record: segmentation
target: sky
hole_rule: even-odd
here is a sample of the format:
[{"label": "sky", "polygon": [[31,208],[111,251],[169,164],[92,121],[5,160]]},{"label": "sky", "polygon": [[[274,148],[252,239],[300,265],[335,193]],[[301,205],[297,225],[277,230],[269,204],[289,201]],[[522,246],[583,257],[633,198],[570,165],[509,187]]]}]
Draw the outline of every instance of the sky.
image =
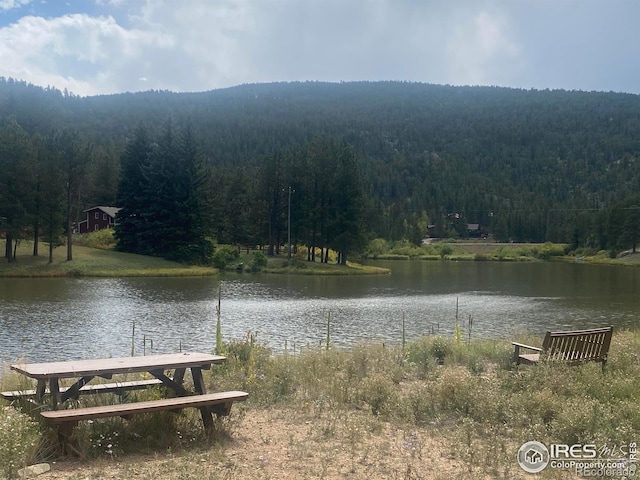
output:
[{"label": "sky", "polygon": [[152,90],[205,91],[243,84],[288,81],[328,81],[333,82],[393,80],[452,85],[487,85],[531,89],[554,89],[640,93],[640,1],[636,0],[0,0],[0,76],[23,80],[43,87],[50,86],[82,96]]}]

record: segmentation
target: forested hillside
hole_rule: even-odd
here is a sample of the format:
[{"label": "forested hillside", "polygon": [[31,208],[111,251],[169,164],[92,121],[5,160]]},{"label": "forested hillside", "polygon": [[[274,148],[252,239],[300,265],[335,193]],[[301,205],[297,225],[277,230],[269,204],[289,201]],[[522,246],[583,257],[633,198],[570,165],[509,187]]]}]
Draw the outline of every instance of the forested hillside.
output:
[{"label": "forested hillside", "polygon": [[[579,246],[619,250],[630,247],[637,241],[640,176],[640,95],[595,92],[533,91],[487,87],[458,87],[396,82],[322,83],[290,83],[247,85],[201,93],[142,92],[84,98],[7,79],[0,79],[0,119],[4,129],[20,129],[28,139],[45,143],[64,132],[79,145],[90,147],[84,176],[78,188],[76,209],[116,203],[122,153],[141,124],[152,139],[163,135],[168,123],[192,132],[210,176],[209,191],[213,212],[214,235],[220,242],[267,243],[270,238],[277,244],[286,241],[288,187],[292,187],[291,223],[295,240],[312,236],[319,245],[328,242],[309,218],[322,222],[316,211],[334,208],[339,197],[333,192],[331,208],[309,193],[318,180],[335,184],[342,176],[324,176],[323,169],[338,168],[327,155],[346,145],[357,160],[348,189],[362,188],[357,211],[367,237],[420,242],[431,223],[434,236],[465,237],[467,223],[479,223],[498,240],[567,242]],[[4,184],[11,172],[11,156],[5,147],[0,156]],[[6,191],[0,194],[0,217],[11,202]]]}]

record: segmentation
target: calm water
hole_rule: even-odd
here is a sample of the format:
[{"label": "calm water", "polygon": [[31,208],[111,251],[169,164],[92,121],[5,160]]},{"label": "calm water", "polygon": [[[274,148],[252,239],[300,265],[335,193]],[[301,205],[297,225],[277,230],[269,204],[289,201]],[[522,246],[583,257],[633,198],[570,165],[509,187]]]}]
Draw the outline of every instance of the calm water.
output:
[{"label": "calm water", "polygon": [[640,326],[640,269],[634,268],[555,263],[442,262],[416,262],[375,263],[392,268],[392,275],[364,277],[316,277],[310,276],[240,275],[206,278],[51,279],[0,279],[0,362],[4,364],[20,359],[41,361],[130,355],[132,346],[132,327],[135,320],[135,354],[143,354],[145,336],[147,353],[161,353],[182,350],[212,351],[215,343],[217,292],[222,287],[222,326],[225,339],[240,339],[250,331],[276,350],[283,350],[286,340],[289,350],[324,342],[327,316],[331,315],[331,338],[334,345],[346,346],[363,341],[400,343],[402,318],[404,313],[407,339],[414,339],[429,332],[452,335],[457,303],[460,322],[465,328],[469,317],[473,317],[473,337],[508,338],[523,332],[541,334],[549,329],[578,328],[612,324],[617,327],[636,328]]}]

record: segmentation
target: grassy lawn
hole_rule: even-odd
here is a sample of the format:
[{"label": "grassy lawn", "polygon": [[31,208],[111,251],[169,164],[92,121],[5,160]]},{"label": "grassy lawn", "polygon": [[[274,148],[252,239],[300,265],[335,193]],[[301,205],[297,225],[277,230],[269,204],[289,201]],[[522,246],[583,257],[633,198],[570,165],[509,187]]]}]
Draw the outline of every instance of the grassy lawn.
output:
[{"label": "grassy lawn", "polygon": [[[179,276],[209,275],[216,274],[219,270],[209,267],[199,267],[187,266],[159,258],[118,252],[78,245],[73,245],[73,261],[67,261],[67,255],[66,246],[59,247],[54,250],[53,263],[49,263],[47,245],[40,243],[39,248],[39,254],[36,258],[32,255],[33,242],[23,241],[18,246],[15,262],[9,263],[5,259],[0,262],[0,277],[46,277],[69,276]],[[3,239],[0,243],[0,248],[4,253],[5,243]]]},{"label": "grassy lawn", "polygon": [[333,263],[310,262],[296,258],[292,258],[290,262],[284,255],[279,257],[269,258],[267,267],[263,271],[266,273],[277,273],[275,274],[290,273],[308,275],[360,275],[383,274],[388,274],[391,270],[384,268],[364,265],[354,262],[347,262],[346,266]]},{"label": "grassy lawn", "polygon": [[[47,245],[40,243],[38,256],[33,256],[33,242],[21,241],[16,252],[16,261],[11,263],[0,260],[0,277],[52,277],[75,276],[110,277],[145,276],[197,276],[218,274],[219,270],[213,267],[189,266],[154,257],[117,252],[111,249],[99,248],[73,244],[73,261],[67,261],[66,245],[54,249],[53,262],[49,264]],[[268,258],[268,264],[262,271],[266,273],[285,274],[341,275],[378,274],[390,273],[388,269],[362,265],[351,262],[344,266],[333,263],[308,262],[299,258],[292,258],[290,262],[284,254]],[[247,254],[243,249],[241,255],[228,267],[233,271],[235,265],[250,265],[254,251]],[[5,250],[5,241],[0,239],[0,249]]]}]

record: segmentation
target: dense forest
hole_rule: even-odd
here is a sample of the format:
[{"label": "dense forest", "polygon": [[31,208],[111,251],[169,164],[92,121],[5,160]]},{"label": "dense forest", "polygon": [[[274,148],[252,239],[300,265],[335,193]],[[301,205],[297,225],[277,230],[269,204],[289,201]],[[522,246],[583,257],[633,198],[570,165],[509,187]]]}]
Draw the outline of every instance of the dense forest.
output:
[{"label": "dense forest", "polygon": [[[198,168],[203,222],[207,228],[199,232],[220,243],[269,245],[272,253],[286,243],[289,225],[294,242],[358,253],[369,239],[408,240],[417,244],[426,236],[465,238],[469,233],[466,225],[473,222],[498,241],[564,242],[579,247],[617,251],[634,247],[640,234],[640,95],[573,91],[525,90],[491,87],[458,87],[404,82],[288,83],[246,85],[200,93],[147,92],[85,97],[0,77],[0,231],[14,238],[39,235],[55,244],[89,206],[127,203],[122,194],[133,174],[126,166],[131,145],[145,137],[150,157],[156,158],[156,180],[171,178],[169,156],[159,160],[158,153],[173,127],[177,142],[188,136]],[[149,187],[159,205],[162,191]]]}]

